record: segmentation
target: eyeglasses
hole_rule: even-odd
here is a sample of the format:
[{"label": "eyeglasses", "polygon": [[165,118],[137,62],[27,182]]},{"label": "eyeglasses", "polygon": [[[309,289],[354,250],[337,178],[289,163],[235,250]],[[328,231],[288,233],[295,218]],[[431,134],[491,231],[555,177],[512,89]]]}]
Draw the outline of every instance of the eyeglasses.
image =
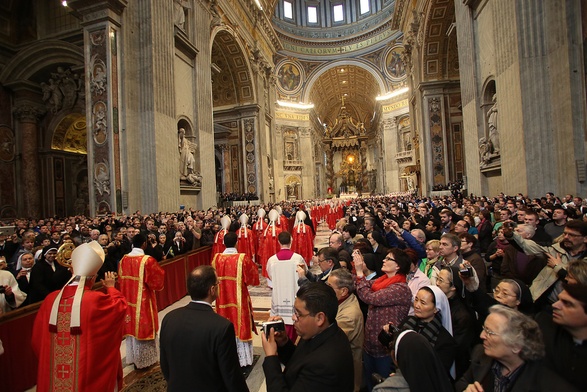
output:
[{"label": "eyeglasses", "polygon": [[296,319],[300,319],[302,318],[310,315],[310,313],[304,314],[299,313],[295,308],[296,307],[292,307],[293,317],[294,315]]},{"label": "eyeglasses", "polygon": [[440,277],[437,277],[436,280],[437,283],[441,283],[441,284],[446,282],[447,283],[450,285],[452,285],[452,282],[446,280]]},{"label": "eyeglasses", "polygon": [[584,237],[580,234],[578,234],[567,232],[563,232],[563,236],[567,236],[575,238],[580,237]]},{"label": "eyeglasses", "polygon": [[389,257],[385,257],[384,260],[396,262],[397,261],[393,258]]},{"label": "eyeglasses", "polygon": [[494,295],[499,295],[515,297],[517,298],[519,296],[516,294],[510,293],[506,291],[501,289],[498,287],[496,287],[493,291]]},{"label": "eyeglasses", "polygon": [[482,329],[488,337],[496,336],[500,336],[501,334],[495,332],[490,330],[484,325],[482,325]]},{"label": "eyeglasses", "polygon": [[318,262],[320,263],[329,261],[330,260],[324,259],[320,259],[319,257]]}]

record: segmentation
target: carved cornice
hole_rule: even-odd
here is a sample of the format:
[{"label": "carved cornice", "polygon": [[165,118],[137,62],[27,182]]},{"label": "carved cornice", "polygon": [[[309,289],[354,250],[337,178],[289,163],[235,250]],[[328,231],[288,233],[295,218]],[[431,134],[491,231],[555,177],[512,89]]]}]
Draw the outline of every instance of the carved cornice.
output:
[{"label": "carved cornice", "polygon": [[69,0],[67,3],[68,7],[72,10],[72,14],[81,20],[83,25],[93,24],[107,20],[120,26],[120,17],[127,6],[128,2],[127,0]]},{"label": "carved cornice", "polygon": [[257,25],[267,37],[273,46],[276,52],[283,49],[281,42],[273,27],[271,21],[263,11],[259,9],[255,1],[256,0],[239,0],[240,4],[252,15],[254,15],[255,21]]},{"label": "carved cornice", "polygon": [[29,104],[23,104],[17,106],[13,109],[13,113],[17,120],[21,122],[37,123],[40,118],[45,115],[46,109],[35,105]]},{"label": "carved cornice", "polygon": [[368,18],[363,18],[358,22],[341,26],[330,26],[327,28],[321,28],[302,26],[296,26],[282,20],[275,18],[273,20],[278,35],[286,37],[288,39],[299,39],[312,41],[333,39],[337,40],[346,37],[352,37],[362,36],[364,33],[381,24],[388,24],[394,14],[394,7],[390,5]]},{"label": "carved cornice", "polygon": [[355,48],[351,51],[368,48],[381,42],[377,41],[371,44],[369,42],[374,40],[378,35],[385,33],[387,34],[385,38],[387,39],[389,34],[394,35],[393,33],[394,29],[391,28],[391,20],[390,20],[374,28],[367,30],[364,34],[360,34],[349,38],[339,37],[333,37],[330,40],[326,39],[317,40],[311,37],[306,40],[302,38],[290,36],[278,30],[277,31],[278,36],[285,42],[290,44],[284,49],[293,53],[298,53],[287,48],[295,47],[316,48],[324,49],[331,48],[339,50],[335,53],[327,52],[323,54],[339,54],[348,51],[343,48],[349,48],[360,43],[365,43],[360,47]]}]

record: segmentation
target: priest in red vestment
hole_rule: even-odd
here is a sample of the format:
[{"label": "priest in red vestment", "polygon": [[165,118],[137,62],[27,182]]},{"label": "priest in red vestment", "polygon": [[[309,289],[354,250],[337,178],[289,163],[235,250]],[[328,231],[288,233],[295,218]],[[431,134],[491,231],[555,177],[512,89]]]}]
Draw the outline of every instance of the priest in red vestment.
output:
[{"label": "priest in red vestment", "polygon": [[248,215],[243,213],[239,218],[241,225],[237,232],[238,241],[237,244],[237,249],[239,253],[245,253],[250,259],[254,261],[256,257],[257,240],[256,239],[253,231],[248,228],[248,222],[249,218]]},{"label": "priest in red vestment", "polygon": [[224,239],[225,234],[227,233],[231,223],[230,216],[224,215],[221,219],[221,223],[222,229],[216,234],[212,248],[212,255],[216,254],[221,253],[225,250]]},{"label": "priest in red vestment", "polygon": [[[259,262],[262,266],[262,275],[267,278],[268,278],[266,267],[268,259],[276,253],[280,248],[278,240],[278,235],[283,231],[276,224],[276,222],[279,218],[279,213],[273,208],[269,213],[270,222],[262,234],[259,255]],[[273,287],[270,279],[267,279],[267,283],[269,287]]]},{"label": "priest in red vestment", "polygon": [[129,304],[124,325],[124,336],[126,336],[126,364],[134,363],[137,369],[149,367],[159,361],[159,351],[156,342],[156,335],[159,328],[157,305],[155,291],[163,290],[164,284],[165,272],[158,264],[155,258],[144,254],[147,244],[145,235],[138,233],[132,239],[133,248],[131,252],[123,257],[119,264],[118,270],[120,289]]},{"label": "priest in red vestment", "polygon": [[276,210],[279,215],[278,219],[276,220],[276,224],[281,230],[282,231],[289,231],[289,223],[287,218],[283,213],[281,206],[277,205],[273,208]]},{"label": "priest in red vestment", "polygon": [[72,253],[73,278],[62,290],[50,293],[45,299],[36,316],[31,343],[39,362],[36,390],[40,392],[49,391],[115,391],[122,387],[123,376],[121,362],[120,347],[123,331],[123,322],[127,306],[125,298],[115,287],[115,273],[106,271],[104,282],[104,291],[91,291],[97,274],[104,261],[105,254],[100,245],[95,241],[77,246]]},{"label": "priest in red vestment", "polygon": [[240,367],[252,365],[253,361],[253,350],[252,331],[254,330],[253,309],[247,285],[259,286],[259,277],[257,267],[245,253],[239,253],[235,247],[237,243],[237,234],[229,231],[224,237],[226,249],[223,253],[214,255],[212,265],[216,270],[219,282],[218,295],[216,302],[216,312],[233,323],[235,330]]},{"label": "priest in red vestment", "polygon": [[296,223],[293,229],[292,238],[291,250],[301,255],[304,259],[308,267],[310,265],[310,261],[313,257],[314,241],[314,235],[310,226],[304,223],[306,216],[305,212],[299,210],[296,214]]},{"label": "priest in red vestment", "polygon": [[255,233],[256,243],[256,257],[255,261],[259,264],[260,263],[261,243],[265,229],[267,228],[267,224],[264,219],[266,212],[263,208],[259,208],[257,212],[257,219],[252,228],[253,232]]}]

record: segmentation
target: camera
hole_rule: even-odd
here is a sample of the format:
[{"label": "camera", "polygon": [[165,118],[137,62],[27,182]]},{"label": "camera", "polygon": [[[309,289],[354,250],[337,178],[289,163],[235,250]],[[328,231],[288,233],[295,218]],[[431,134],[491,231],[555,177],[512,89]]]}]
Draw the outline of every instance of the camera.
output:
[{"label": "camera", "polygon": [[390,347],[397,337],[400,331],[400,329],[390,323],[389,326],[389,332],[387,332],[383,329],[379,332],[378,337],[379,342],[384,346],[388,348]]},{"label": "camera", "polygon": [[285,325],[283,321],[284,320],[279,320],[275,321],[271,321],[265,322],[262,325],[263,331],[268,338],[271,327],[275,332],[281,332],[285,331]]},{"label": "camera", "polygon": [[474,274],[472,274],[472,269],[471,267],[467,267],[467,268],[459,270],[460,275],[464,277],[470,277]]}]

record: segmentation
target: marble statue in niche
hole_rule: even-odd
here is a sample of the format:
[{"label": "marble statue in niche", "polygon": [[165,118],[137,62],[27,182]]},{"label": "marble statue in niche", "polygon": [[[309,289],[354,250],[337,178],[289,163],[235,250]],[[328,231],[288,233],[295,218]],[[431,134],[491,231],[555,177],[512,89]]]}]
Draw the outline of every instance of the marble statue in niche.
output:
[{"label": "marble statue in niche", "polygon": [[174,23],[179,29],[185,30],[185,23],[187,10],[191,8],[191,6],[188,0],[174,0]]},{"label": "marble statue in niche", "polygon": [[500,146],[498,124],[498,113],[497,98],[495,93],[492,98],[493,104],[487,113],[487,117],[489,133],[489,139],[491,142],[494,154],[499,155],[500,150]]},{"label": "marble statue in niche", "polygon": [[185,137],[185,128],[180,128],[178,131],[178,146],[180,157],[179,167],[180,173],[180,182],[184,182],[194,186],[201,186],[202,177],[199,172],[196,171],[196,164],[194,155],[196,151],[197,144],[191,142]]}]

